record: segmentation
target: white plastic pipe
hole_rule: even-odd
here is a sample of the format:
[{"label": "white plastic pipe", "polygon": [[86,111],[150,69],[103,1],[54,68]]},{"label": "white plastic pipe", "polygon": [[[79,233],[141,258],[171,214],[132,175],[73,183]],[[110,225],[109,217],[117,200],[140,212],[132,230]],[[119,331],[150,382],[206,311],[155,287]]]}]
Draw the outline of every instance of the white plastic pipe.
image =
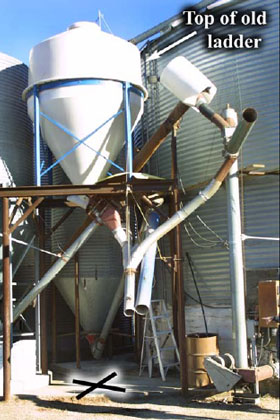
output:
[{"label": "white plastic pipe", "polygon": [[168,233],[175,227],[183,221],[199,207],[211,198],[218,190],[221,186],[222,182],[214,178],[207,187],[203,190],[192,200],[148,236],[144,239],[142,243],[138,245],[132,254],[125,271],[126,272],[124,305],[124,312],[126,316],[132,315],[134,308],[132,304],[132,301],[134,305],[134,297],[135,273],[138,266],[148,249],[161,238]]},{"label": "white plastic pipe", "polygon": [[13,323],[19,316],[43,290],[55,277],[68,262],[73,256],[80,248],[89,238],[99,225],[95,222],[92,222],[81,234],[65,252],[62,258],[58,259],[41,279],[35,286],[23,299],[19,304],[15,307],[13,315]]},{"label": "white plastic pipe", "polygon": [[[152,287],[154,275],[155,261],[157,250],[157,242],[154,242],[147,251],[142,261],[140,274],[138,286],[137,298],[136,302],[135,307],[136,312],[141,315],[145,315],[148,311],[150,306],[152,291]],[[146,237],[156,230],[159,224],[159,215],[155,212],[151,212],[148,216],[148,225],[145,230],[145,237]]]},{"label": "white plastic pipe", "polygon": [[243,269],[243,258],[241,228],[241,217],[239,193],[239,186],[238,163],[236,160],[230,170],[227,182],[228,221],[229,236],[230,268],[231,289],[232,303],[232,318],[233,320],[232,331],[234,346],[234,355],[237,368],[248,368],[248,359],[246,321],[245,298],[245,285]]}]

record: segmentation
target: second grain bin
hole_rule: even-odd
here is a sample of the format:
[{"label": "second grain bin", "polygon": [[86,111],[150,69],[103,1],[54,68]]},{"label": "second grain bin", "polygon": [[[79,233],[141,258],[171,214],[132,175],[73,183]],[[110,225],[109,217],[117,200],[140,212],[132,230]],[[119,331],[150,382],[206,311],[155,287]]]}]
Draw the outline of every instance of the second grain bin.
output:
[{"label": "second grain bin", "polygon": [[[26,104],[22,101],[21,96],[22,91],[27,85],[28,70],[27,66],[17,59],[6,54],[0,52],[0,183],[2,187],[9,187],[16,186],[31,185],[33,180],[33,170],[32,155],[33,151],[32,134],[32,126],[27,114]],[[29,242],[33,235],[33,230],[29,223],[26,221],[19,225],[13,233],[13,239]],[[12,242],[11,255],[12,253],[13,274],[26,250],[26,247]],[[22,216],[25,204],[23,202],[16,211],[13,218],[13,223]],[[0,204],[0,232],[2,232],[2,201]],[[2,264],[2,239],[0,236],[0,264]],[[14,208],[16,199],[10,201],[10,212]],[[0,270],[0,298],[1,294],[2,270]]]}]

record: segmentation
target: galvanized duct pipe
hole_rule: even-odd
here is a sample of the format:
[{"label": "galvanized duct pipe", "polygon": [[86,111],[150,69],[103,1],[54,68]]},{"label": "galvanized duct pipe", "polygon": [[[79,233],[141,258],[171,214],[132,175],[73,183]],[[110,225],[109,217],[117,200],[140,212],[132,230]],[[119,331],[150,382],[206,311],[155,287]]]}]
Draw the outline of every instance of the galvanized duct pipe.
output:
[{"label": "galvanized duct pipe", "polygon": [[68,262],[73,256],[88,239],[95,230],[99,226],[97,222],[94,221],[89,224],[79,236],[69,247],[65,252],[62,258],[58,259],[36,285],[23,299],[19,304],[15,307],[13,315],[13,323],[19,316],[32,302],[54,278]]},{"label": "galvanized duct pipe", "polygon": [[113,301],[111,305],[104,324],[101,332],[98,338],[94,342],[91,348],[92,355],[94,359],[99,360],[102,356],[104,348],[108,335],[117,313],[119,307],[123,298],[124,284],[124,275],[123,275],[120,282],[118,287],[115,293]]},{"label": "galvanized duct pipe", "polygon": [[[247,108],[243,113],[243,117],[246,121],[241,121],[236,129],[238,134],[233,135],[227,146],[228,150],[232,150],[234,154],[229,154],[214,178],[207,187],[202,190],[197,196],[178,211],[168,220],[161,225],[142,242],[133,252],[125,271],[126,275],[125,284],[126,282],[125,293],[125,308],[128,302],[129,307],[133,307],[134,301],[134,294],[135,274],[137,268],[143,257],[152,244],[168,233],[176,226],[183,221],[198,208],[212,197],[218,190],[228,174],[231,167],[237,158],[238,156],[238,151],[247,137],[249,132],[257,119],[257,115],[256,111],[250,108],[248,112]],[[247,130],[240,129],[246,125]]]},{"label": "galvanized duct pipe", "polygon": [[228,227],[229,231],[228,236],[229,243],[230,263],[231,294],[232,298],[232,333],[234,345],[234,356],[236,360],[236,368],[248,368],[247,334],[246,327],[245,290],[245,286],[243,268],[243,261],[241,221],[241,217],[239,193],[239,185],[238,162],[235,161],[229,172],[229,176],[227,180],[227,196],[228,218]]},{"label": "galvanized duct pipe", "polygon": [[[135,309],[137,313],[141,315],[145,315],[149,310],[152,292],[152,287],[154,275],[155,261],[156,254],[157,250],[157,242],[154,242],[152,246],[148,249],[142,261],[138,287],[137,297]],[[147,218],[148,224],[145,230],[145,237],[146,237],[156,230],[159,224],[159,215],[155,212],[151,212]]]}]

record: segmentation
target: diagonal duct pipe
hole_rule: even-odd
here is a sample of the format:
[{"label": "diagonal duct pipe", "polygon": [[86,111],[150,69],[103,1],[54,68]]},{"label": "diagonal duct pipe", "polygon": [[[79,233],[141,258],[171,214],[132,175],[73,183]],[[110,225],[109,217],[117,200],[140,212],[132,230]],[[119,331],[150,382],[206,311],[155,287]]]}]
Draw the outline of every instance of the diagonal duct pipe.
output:
[{"label": "diagonal duct pipe", "polygon": [[227,145],[227,151],[230,151],[223,164],[213,179],[206,188],[199,192],[197,196],[178,211],[169,219],[160,226],[152,233],[144,239],[144,240],[133,252],[125,270],[126,277],[125,280],[125,308],[128,302],[130,307],[134,306],[134,299],[135,277],[136,270],[150,246],[172,230],[175,227],[183,221],[198,208],[212,197],[217,192],[228,174],[231,167],[238,157],[239,149],[247,138],[257,118],[257,112],[252,108],[247,108],[243,113],[243,119],[238,125],[232,137]]},{"label": "diagonal duct pipe", "polygon": [[41,293],[43,290],[54,278],[68,262],[80,248],[89,238],[100,224],[94,221],[89,224],[79,236],[67,249],[64,253],[63,258],[58,259],[41,279],[36,285],[22,300],[15,308],[13,312],[13,322],[17,319],[24,310],[29,306],[39,293]]}]

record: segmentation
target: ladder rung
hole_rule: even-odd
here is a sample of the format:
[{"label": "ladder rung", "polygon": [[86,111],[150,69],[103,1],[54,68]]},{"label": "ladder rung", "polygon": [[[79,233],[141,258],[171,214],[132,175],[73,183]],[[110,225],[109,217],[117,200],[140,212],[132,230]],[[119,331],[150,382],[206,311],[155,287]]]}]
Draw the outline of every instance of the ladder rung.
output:
[{"label": "ladder rung", "polygon": [[172,333],[172,331],[168,330],[163,330],[161,331],[157,331],[156,335],[168,335]]},{"label": "ladder rung", "polygon": [[168,346],[166,347],[160,348],[160,351],[165,351],[176,350],[176,347],[174,346]]},{"label": "ladder rung", "polygon": [[178,366],[181,364],[178,362],[172,362],[174,363],[164,364],[163,363],[163,367],[166,368],[167,367]]},{"label": "ladder rung", "polygon": [[149,319],[155,319],[153,320],[158,319],[168,318],[169,317],[168,314],[163,314],[159,315],[153,316]]}]

